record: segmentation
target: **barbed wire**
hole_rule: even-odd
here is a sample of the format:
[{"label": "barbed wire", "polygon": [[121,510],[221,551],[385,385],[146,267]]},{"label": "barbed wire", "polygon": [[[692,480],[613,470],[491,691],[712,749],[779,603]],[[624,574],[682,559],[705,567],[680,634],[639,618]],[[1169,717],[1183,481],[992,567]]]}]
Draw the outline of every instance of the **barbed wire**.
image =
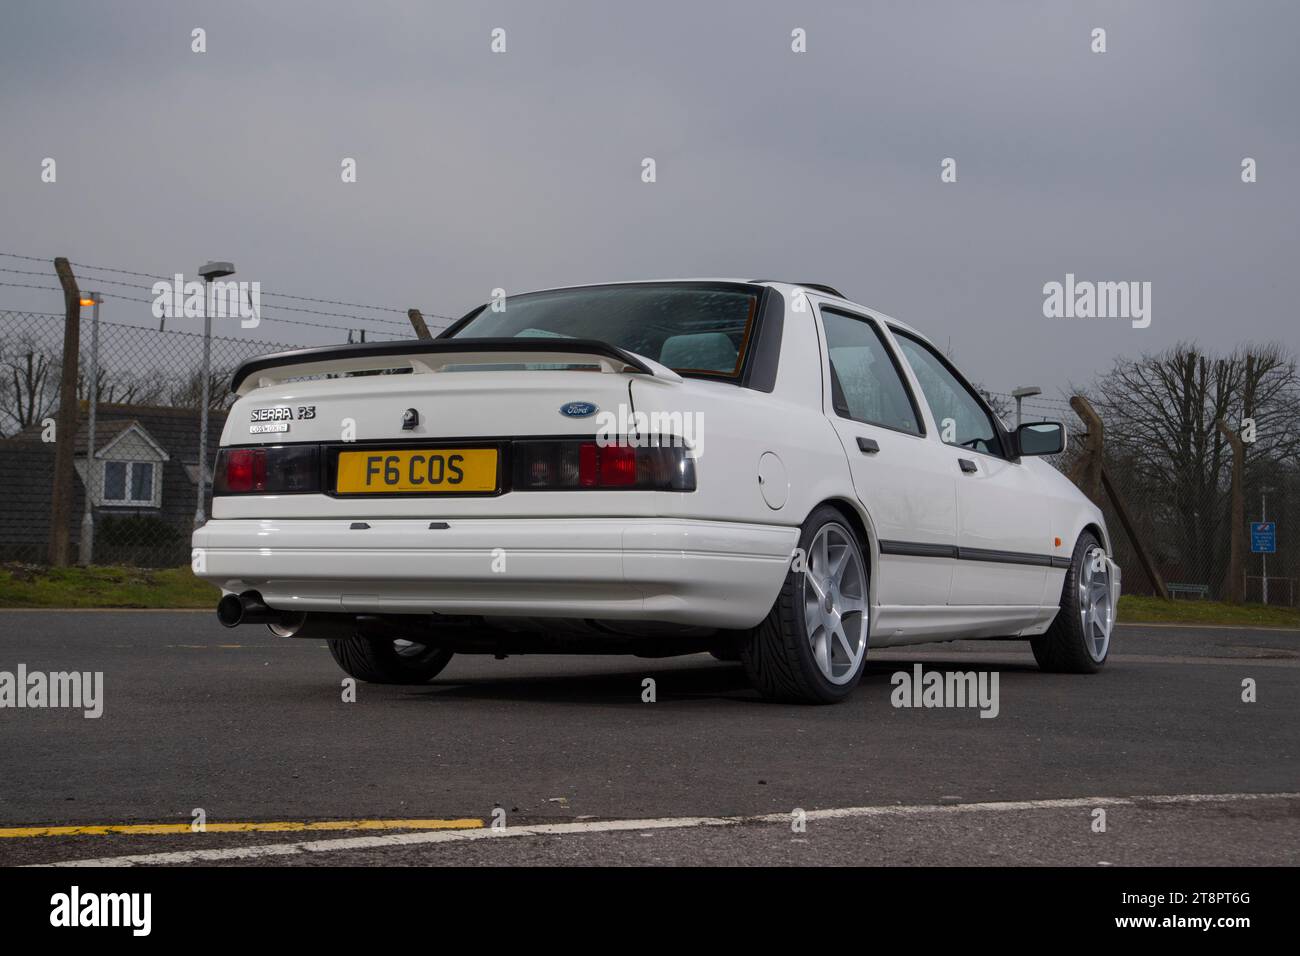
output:
[{"label": "barbed wire", "polygon": [[[272,291],[261,291],[261,295],[292,300],[405,315],[408,310],[395,307],[352,302],[321,297],[312,297]],[[160,281],[173,281],[174,275],[167,276],[116,267],[109,267],[69,261],[73,268],[95,272],[105,272]],[[333,317],[351,318],[360,321],[405,326],[406,322],[399,320],[324,311],[284,305],[274,308]],[[95,276],[84,276],[89,281],[146,289],[152,289],[151,285],[132,283]],[[48,263],[53,260],[46,258],[0,251],[0,256],[26,261]],[[424,316],[453,322],[456,317],[433,311],[421,311]],[[48,273],[0,268],[0,271],[15,272],[32,275],[48,275]]]},{"label": "barbed wire", "polygon": [[[354,327],[332,325],[274,315],[267,315],[260,309],[256,317],[260,321],[277,322],[321,329],[336,332],[353,332],[358,330]],[[151,306],[154,300],[135,297],[113,292],[106,292],[95,290],[101,296],[121,301],[128,301]],[[62,293],[61,287],[43,286],[26,283],[19,283],[0,281],[0,286],[33,289]],[[401,326],[405,323],[394,323]]]},{"label": "barbed wire", "polygon": [[20,288],[40,289],[48,291],[63,292],[60,287],[41,286],[24,283],[0,282],[0,286],[4,286]]}]

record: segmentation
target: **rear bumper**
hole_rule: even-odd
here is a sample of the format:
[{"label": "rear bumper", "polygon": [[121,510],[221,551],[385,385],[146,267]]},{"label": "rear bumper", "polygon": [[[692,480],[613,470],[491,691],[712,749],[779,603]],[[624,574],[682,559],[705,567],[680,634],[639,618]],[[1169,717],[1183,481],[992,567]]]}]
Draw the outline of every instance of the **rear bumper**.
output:
[{"label": "rear bumper", "polygon": [[798,528],[730,522],[659,519],[450,519],[432,523],[427,519],[313,520],[213,519],[193,533],[195,573],[228,591],[256,590],[275,609],[326,612],[423,613],[658,621],[700,626],[743,628],[755,625],[767,614],[781,586],[798,538]]}]

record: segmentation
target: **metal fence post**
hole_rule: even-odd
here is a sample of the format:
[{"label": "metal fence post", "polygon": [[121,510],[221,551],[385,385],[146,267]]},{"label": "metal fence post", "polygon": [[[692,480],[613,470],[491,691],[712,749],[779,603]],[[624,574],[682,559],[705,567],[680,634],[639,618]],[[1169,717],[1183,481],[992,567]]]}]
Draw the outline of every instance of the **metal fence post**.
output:
[{"label": "metal fence post", "polygon": [[[1269,594],[1267,568],[1267,553],[1261,551],[1262,598],[1262,603],[1267,606],[1269,602]],[[1260,522],[1267,522],[1266,511],[1266,495],[1261,491],[1261,511]]]},{"label": "metal fence post", "polygon": [[199,448],[198,453],[197,499],[194,526],[198,528],[205,523],[206,474],[209,392],[211,345],[210,283],[205,283],[205,313],[202,358],[202,367]]},{"label": "metal fence post", "polygon": [[88,374],[88,432],[86,466],[83,484],[84,504],[79,547],[80,564],[87,567],[93,563],[94,543],[94,523],[93,500],[98,482],[95,456],[96,444],[96,421],[98,390],[99,314],[101,299],[99,292],[93,292],[90,297],[93,301],[91,350]]},{"label": "metal fence post", "polygon": [[227,261],[209,261],[200,268],[199,273],[204,283],[204,334],[201,391],[200,427],[197,483],[198,491],[194,527],[198,529],[205,521],[205,505],[207,478],[207,442],[209,415],[211,366],[211,317],[212,309],[211,290],[212,280],[235,274],[234,264]]}]

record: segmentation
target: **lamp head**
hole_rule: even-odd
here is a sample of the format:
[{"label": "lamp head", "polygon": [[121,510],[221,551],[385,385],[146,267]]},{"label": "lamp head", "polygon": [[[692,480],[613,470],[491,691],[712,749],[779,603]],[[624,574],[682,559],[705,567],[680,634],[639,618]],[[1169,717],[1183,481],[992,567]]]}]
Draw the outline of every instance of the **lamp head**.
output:
[{"label": "lamp head", "polygon": [[207,283],[215,279],[224,277],[235,273],[235,268],[233,263],[226,261],[210,261],[199,269],[199,273]]}]

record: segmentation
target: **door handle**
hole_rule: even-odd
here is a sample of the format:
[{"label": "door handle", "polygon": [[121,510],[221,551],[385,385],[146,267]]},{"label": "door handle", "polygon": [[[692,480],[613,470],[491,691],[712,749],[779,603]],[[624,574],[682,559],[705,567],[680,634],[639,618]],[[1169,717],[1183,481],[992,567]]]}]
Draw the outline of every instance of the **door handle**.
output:
[{"label": "door handle", "polygon": [[866,454],[875,454],[879,452],[880,448],[878,442],[874,439],[858,436],[856,441],[860,451]]},{"label": "door handle", "polygon": [[958,460],[962,473],[973,474],[977,472],[977,467],[974,461],[968,459],[960,458]]}]

